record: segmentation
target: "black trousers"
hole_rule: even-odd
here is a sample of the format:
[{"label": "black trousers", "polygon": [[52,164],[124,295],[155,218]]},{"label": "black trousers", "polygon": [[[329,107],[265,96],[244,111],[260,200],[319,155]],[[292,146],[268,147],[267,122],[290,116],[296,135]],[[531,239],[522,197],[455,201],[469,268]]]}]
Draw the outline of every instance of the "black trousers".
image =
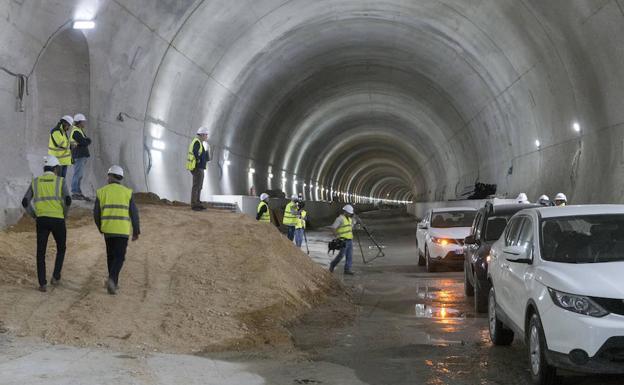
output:
[{"label": "black trousers", "polygon": [[105,237],[107,256],[107,262],[109,277],[117,286],[120,272],[124,263],[128,242],[128,238],[120,237]]},{"label": "black trousers", "polygon": [[37,249],[36,257],[37,261],[37,271],[39,286],[47,285],[46,274],[46,267],[45,263],[47,246],[49,235],[51,232],[56,242],[57,251],[53,276],[56,279],[60,279],[66,250],[66,225],[64,219],[44,217],[40,217],[36,219]]}]

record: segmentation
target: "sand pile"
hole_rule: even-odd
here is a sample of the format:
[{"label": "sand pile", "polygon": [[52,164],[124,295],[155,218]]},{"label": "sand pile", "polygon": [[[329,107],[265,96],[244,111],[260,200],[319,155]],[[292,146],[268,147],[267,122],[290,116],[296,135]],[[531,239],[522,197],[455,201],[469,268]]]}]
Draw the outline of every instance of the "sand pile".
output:
[{"label": "sand pile", "polygon": [[[93,223],[89,210],[73,210],[68,223],[68,249],[62,277],[62,285],[45,293],[36,292],[35,243],[34,222],[26,217],[13,228],[0,233],[0,321],[9,331],[22,336],[39,336],[51,342],[87,346],[108,346],[125,350],[154,350],[174,352],[190,352],[275,345],[289,343],[289,335],[283,325],[297,318],[323,299],[335,284],[331,276],[309,259],[272,226],[261,224],[243,215],[217,211],[193,212],[187,208],[165,205],[143,204],[139,206],[143,232],[139,241],[130,243],[125,266],[120,277],[120,290],[117,296],[109,296],[104,288],[106,273],[105,244]],[[47,264],[49,276],[54,262],[54,243],[50,237]]]}]

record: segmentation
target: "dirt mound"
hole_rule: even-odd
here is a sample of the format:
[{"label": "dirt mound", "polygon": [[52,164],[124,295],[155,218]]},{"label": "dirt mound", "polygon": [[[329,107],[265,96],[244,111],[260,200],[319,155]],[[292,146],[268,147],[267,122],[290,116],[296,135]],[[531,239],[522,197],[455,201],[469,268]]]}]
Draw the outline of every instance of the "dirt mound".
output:
[{"label": "dirt mound", "polygon": [[[324,298],[327,292],[337,285],[330,275],[310,260],[272,226],[258,223],[243,215],[214,211],[196,213],[186,208],[163,205],[141,204],[140,209],[143,234],[139,240],[130,244],[124,268],[120,277],[120,293],[116,296],[109,296],[104,289],[106,274],[105,244],[92,221],[90,210],[75,210],[68,221],[68,249],[63,270],[62,285],[43,294],[36,291],[34,222],[26,218],[0,235],[0,322],[14,334],[40,336],[51,342],[87,346],[108,346],[125,350],[154,350],[186,353],[289,343],[290,337],[283,325],[294,320]],[[54,243],[50,237],[47,262],[49,276],[54,262]]]}]

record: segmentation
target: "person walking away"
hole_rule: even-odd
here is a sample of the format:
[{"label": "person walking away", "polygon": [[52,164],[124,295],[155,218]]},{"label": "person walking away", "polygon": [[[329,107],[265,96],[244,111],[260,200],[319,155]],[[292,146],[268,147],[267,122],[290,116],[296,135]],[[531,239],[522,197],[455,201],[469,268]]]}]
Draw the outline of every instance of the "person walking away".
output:
[{"label": "person walking away", "polygon": [[119,276],[124,262],[130,235],[132,235],[132,241],[138,240],[140,234],[139,213],[132,196],[133,191],[121,184],[124,174],[123,170],[120,166],[114,165],[108,169],[108,184],[97,190],[94,208],[94,220],[99,230],[104,236],[106,246],[108,275],[106,286],[109,294],[113,295],[117,293]]},{"label": "person walking away", "polygon": [[336,266],[339,264],[343,257],[346,257],[344,271],[344,275],[353,275],[352,266],[353,242],[353,222],[354,210],[351,205],[348,204],[343,207],[343,212],[337,218],[331,226],[336,237],[344,241],[345,245],[330,264],[329,271],[333,272]]},{"label": "person walking away", "polygon": [[50,131],[49,140],[48,154],[57,158],[60,165],[60,172],[59,176],[65,178],[67,173],[67,167],[73,163],[68,132],[74,123],[73,118],[68,115],[64,115],[55,127]]},{"label": "person walking away", "polygon": [[55,286],[59,284],[66,250],[66,225],[65,220],[68,208],[72,203],[63,177],[59,176],[61,169],[58,159],[48,154],[44,160],[43,175],[34,178],[22,201],[22,205],[36,221],[37,250],[36,254],[37,274],[40,292],[47,292],[46,267],[45,262],[48,239],[51,232],[56,243],[56,258],[51,283]]},{"label": "person walking away", "polygon": [[307,213],[305,209],[305,203],[301,201],[298,204],[299,215],[297,217],[297,222],[295,226],[295,238],[294,236],[296,246],[300,248],[302,245],[304,236],[304,232],[306,228],[306,221]]},{"label": "person walking away", "polygon": [[257,213],[256,220],[262,223],[270,223],[271,221],[270,209],[268,204],[269,196],[267,193],[262,193],[260,196],[260,201],[257,208]]},{"label": "person walking away", "polygon": [[282,223],[287,226],[288,230],[287,236],[290,241],[293,241],[295,232],[295,227],[297,223],[297,217],[299,214],[297,208],[298,197],[296,194],[292,194],[290,202],[286,206],[284,212]]},{"label": "person walking away", "polygon": [[91,200],[82,194],[81,185],[87,160],[90,156],[88,147],[91,143],[91,139],[86,136],[84,131],[86,122],[86,117],[82,114],[76,114],[73,119],[74,123],[69,136],[72,155],[74,162],[74,173],[72,179],[71,188],[72,198],[75,200],[85,200],[89,201]]},{"label": "person walking away", "polygon": [[206,165],[209,160],[209,154],[203,143],[208,140],[208,128],[204,127],[200,127],[197,131],[197,135],[191,142],[188,149],[186,168],[191,172],[192,176],[191,207],[193,211],[201,211],[207,209],[201,203],[201,191],[203,186],[204,176]]},{"label": "person walking away", "polygon": [[559,193],[557,194],[556,194],[554,202],[555,202],[555,206],[559,207],[563,207],[567,205],[567,198],[565,194],[563,193]]}]

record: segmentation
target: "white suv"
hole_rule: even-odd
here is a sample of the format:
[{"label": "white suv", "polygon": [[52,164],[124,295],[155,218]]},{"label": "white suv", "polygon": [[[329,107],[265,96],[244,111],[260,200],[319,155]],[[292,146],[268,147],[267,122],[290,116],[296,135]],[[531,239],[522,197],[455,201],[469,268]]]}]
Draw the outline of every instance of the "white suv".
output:
[{"label": "white suv", "polygon": [[550,384],[555,382],[557,368],[588,373],[624,373],[624,205],[589,205],[578,206],[539,208],[520,211],[508,223],[502,236],[491,248],[488,276],[492,284],[488,305],[490,338],[495,345],[510,345],[516,332],[527,344],[532,378],[536,384]]}]

